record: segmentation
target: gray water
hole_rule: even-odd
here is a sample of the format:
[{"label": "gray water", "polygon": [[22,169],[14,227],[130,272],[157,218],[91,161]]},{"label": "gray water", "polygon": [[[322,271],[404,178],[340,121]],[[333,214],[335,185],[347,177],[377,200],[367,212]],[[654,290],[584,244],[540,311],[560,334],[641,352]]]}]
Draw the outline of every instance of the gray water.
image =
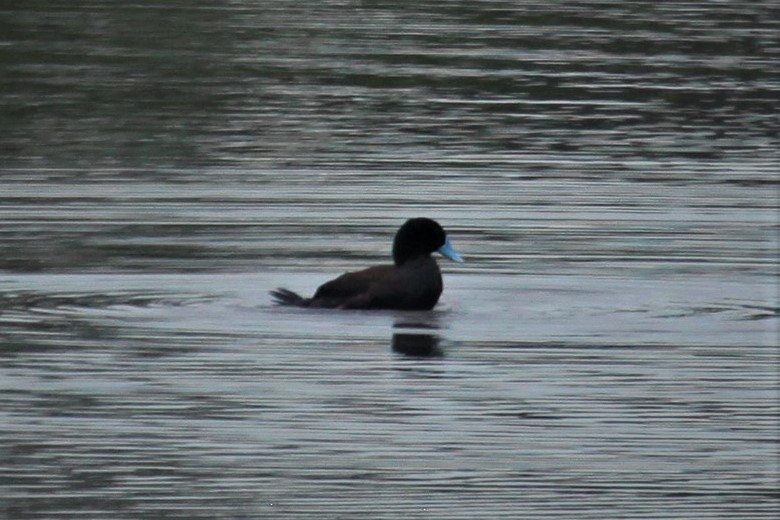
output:
[{"label": "gray water", "polygon": [[[780,98],[780,12],[774,2],[462,2],[244,1],[28,3],[0,8],[0,518],[67,518],[774,518],[780,506],[778,448],[780,305],[778,298],[778,102]],[[282,285],[306,294],[343,271],[387,261],[393,233],[406,218],[425,215],[442,222],[466,263],[440,262],[446,280],[442,301],[432,312],[340,312],[274,308],[266,291]]]}]

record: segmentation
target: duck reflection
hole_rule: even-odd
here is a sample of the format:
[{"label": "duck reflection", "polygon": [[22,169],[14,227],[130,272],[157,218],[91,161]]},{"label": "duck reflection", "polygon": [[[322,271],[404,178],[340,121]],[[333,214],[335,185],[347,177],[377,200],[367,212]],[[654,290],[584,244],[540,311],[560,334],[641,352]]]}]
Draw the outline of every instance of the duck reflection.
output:
[{"label": "duck reflection", "polygon": [[397,320],[394,324],[393,329],[399,329],[393,332],[392,339],[392,350],[398,353],[414,357],[442,357],[444,352],[439,345],[440,339],[437,333],[433,332],[439,328],[434,320],[419,322],[411,322],[403,320]]}]

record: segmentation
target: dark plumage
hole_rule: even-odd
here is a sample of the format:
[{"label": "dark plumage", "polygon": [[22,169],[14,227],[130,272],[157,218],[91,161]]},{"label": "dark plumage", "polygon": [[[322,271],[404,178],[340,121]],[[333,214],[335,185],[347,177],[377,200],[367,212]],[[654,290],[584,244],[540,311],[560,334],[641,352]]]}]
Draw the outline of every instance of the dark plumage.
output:
[{"label": "dark plumage", "polygon": [[407,221],[398,231],[393,242],[393,265],[374,266],[360,271],[346,273],[320,286],[312,298],[305,298],[292,291],[282,288],[270,292],[274,301],[281,305],[321,308],[423,310],[432,309],[438,301],[443,289],[442,277],[438,266],[431,253],[438,252],[455,261],[462,262],[461,257],[451,246],[445,232],[436,221],[426,218],[415,218]]}]

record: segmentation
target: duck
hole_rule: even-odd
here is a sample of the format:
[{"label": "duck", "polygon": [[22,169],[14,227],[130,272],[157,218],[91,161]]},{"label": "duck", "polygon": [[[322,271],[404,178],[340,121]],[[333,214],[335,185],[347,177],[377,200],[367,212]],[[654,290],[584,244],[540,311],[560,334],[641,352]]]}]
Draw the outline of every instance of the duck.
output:
[{"label": "duck", "polygon": [[306,298],[284,287],[269,292],[277,305],[313,308],[372,310],[430,310],[437,304],[443,290],[443,282],[440,269],[436,261],[431,255],[436,252],[455,262],[464,262],[463,258],[453,247],[445,231],[439,223],[429,218],[420,217],[407,220],[398,230],[394,237],[392,249],[393,264],[373,266],[359,271],[348,272],[319,286],[312,297]]}]

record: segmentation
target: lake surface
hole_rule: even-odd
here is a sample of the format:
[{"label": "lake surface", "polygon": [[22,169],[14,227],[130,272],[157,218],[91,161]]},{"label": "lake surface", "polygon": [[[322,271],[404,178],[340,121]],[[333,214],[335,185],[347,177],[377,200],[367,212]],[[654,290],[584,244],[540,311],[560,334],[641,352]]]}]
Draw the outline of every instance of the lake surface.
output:
[{"label": "lake surface", "polygon": [[[464,2],[274,1],[140,2],[124,5],[98,0],[70,5],[31,1],[0,12],[0,518],[557,518],[775,518],[780,504],[779,203],[780,13],[774,2]],[[440,220],[467,263],[440,262],[446,280],[441,302],[429,313],[308,311],[271,306],[268,290],[282,286],[307,294],[338,273],[387,261],[394,231],[412,215]]]}]

